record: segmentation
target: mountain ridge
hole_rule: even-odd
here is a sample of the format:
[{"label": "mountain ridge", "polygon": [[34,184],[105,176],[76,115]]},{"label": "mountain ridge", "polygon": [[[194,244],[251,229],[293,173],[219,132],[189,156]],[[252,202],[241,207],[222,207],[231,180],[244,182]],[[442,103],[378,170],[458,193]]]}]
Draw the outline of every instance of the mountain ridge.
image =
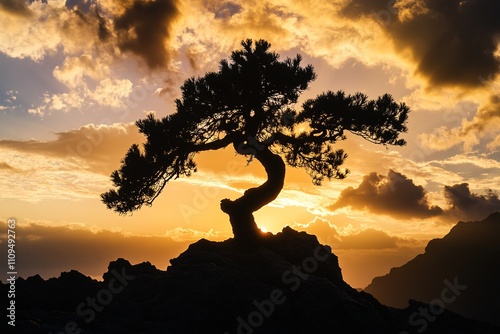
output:
[{"label": "mountain ridge", "polygon": [[[500,328],[468,319],[447,310],[431,321],[418,312],[430,306],[415,302],[403,309],[398,309],[384,306],[368,293],[355,290],[343,280],[337,257],[328,246],[321,245],[315,236],[286,227],[276,235],[268,234],[261,243],[250,247],[242,247],[232,239],[221,242],[214,242],[203,239],[190,245],[187,250],[174,259],[165,272],[146,262],[134,265],[124,259],[111,261],[101,283],[76,271],[62,273],[60,277],[44,281],[39,275],[17,280],[18,303],[17,328],[24,333],[62,333],[77,332],[81,334],[100,333],[233,333],[360,333],[416,333],[425,326],[426,333],[500,333]],[[1,285],[6,293],[7,285]]]},{"label": "mountain ridge", "polygon": [[410,299],[426,302],[439,301],[442,290],[446,288],[446,281],[450,282],[456,280],[461,285],[467,287],[456,300],[445,305],[448,309],[478,320],[490,322],[500,326],[500,292],[494,288],[500,279],[500,269],[498,265],[500,261],[500,212],[494,212],[481,221],[459,222],[443,238],[430,240],[424,252],[400,267],[392,268],[388,274],[374,278],[364,291],[373,294],[380,302],[393,307],[405,307]]}]

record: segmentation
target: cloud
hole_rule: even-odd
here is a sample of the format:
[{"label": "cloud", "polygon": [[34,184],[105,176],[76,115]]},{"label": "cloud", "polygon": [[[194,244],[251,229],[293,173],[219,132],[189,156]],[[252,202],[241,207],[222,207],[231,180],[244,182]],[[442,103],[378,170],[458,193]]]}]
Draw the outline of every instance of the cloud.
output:
[{"label": "cloud", "polygon": [[3,0],[0,4],[0,9],[6,11],[6,12],[14,15],[23,17],[27,17],[31,16],[31,12],[27,6],[27,2],[23,1],[13,0]]},{"label": "cloud", "polygon": [[495,54],[498,48],[500,29],[500,22],[497,14],[500,10],[500,3],[496,1],[478,0],[470,0],[466,1],[456,0],[447,1],[399,0],[392,2],[384,0],[351,0],[342,11],[345,16],[356,19],[369,17],[377,21],[388,36],[392,38],[395,47],[402,55],[409,51],[415,62],[417,72],[424,75],[432,86],[454,86],[477,87],[482,84],[478,77],[496,76],[500,71],[500,60]]},{"label": "cloud", "polygon": [[339,233],[337,230],[336,226],[332,224],[327,220],[319,217],[315,217],[312,221],[307,224],[296,224],[290,227],[295,229],[302,230],[314,235],[316,235],[320,243],[326,244],[337,247],[341,242]]},{"label": "cloud", "polygon": [[100,79],[109,75],[109,71],[107,67],[99,63],[99,60],[96,61],[91,54],[83,54],[77,57],[66,57],[66,58],[61,66],[56,66],[53,72],[53,76],[68,87],[74,89],[85,86],[85,78]]},{"label": "cloud", "polygon": [[[376,214],[380,214],[402,219],[427,218],[433,217],[440,218],[434,222],[455,223],[459,220],[479,220],[491,213],[500,210],[500,199],[497,193],[490,189],[483,195],[470,192],[469,183],[458,183],[451,186],[443,185],[443,193],[442,207],[431,204],[429,193],[421,186],[415,185],[412,180],[401,174],[390,170],[387,176],[371,173],[365,176],[357,188],[349,187],[342,191],[337,201],[327,209],[336,210],[347,206],[359,210],[367,210]],[[486,181],[494,182],[498,163],[491,159],[479,159],[471,160],[468,156],[462,155],[445,161],[446,169],[455,170],[459,175],[464,170],[470,173],[491,175]],[[433,196],[434,201],[439,199]],[[478,185],[482,180],[477,180]]]},{"label": "cloud", "polygon": [[20,16],[4,10],[7,7],[0,7],[0,13],[2,13],[2,34],[0,38],[0,51],[13,58],[29,58],[35,61],[41,61],[46,55],[55,53],[60,46],[66,54],[80,53],[84,50],[93,50],[99,42],[97,35],[99,20],[94,12],[85,13],[65,7],[65,1],[56,0],[44,2],[35,1],[28,5],[24,5],[24,12],[32,14]]},{"label": "cloud", "polygon": [[40,61],[48,54],[56,52],[58,48],[62,47],[66,55],[80,54],[99,49],[95,54],[100,54],[104,56],[115,55],[115,47],[124,52],[128,51],[144,60],[149,67],[153,68],[166,65],[169,59],[169,49],[167,45],[171,37],[171,27],[176,18],[180,14],[175,0],[130,1],[102,1],[98,2],[53,0],[45,2],[41,1],[35,1],[28,5],[18,1],[9,0],[0,4],[0,11],[5,12],[5,28],[2,34],[0,51],[14,58],[30,58],[36,61]]},{"label": "cloud", "polygon": [[460,126],[451,128],[444,126],[437,128],[433,133],[420,135],[420,140],[423,146],[435,150],[446,150],[458,145],[463,145],[464,151],[469,151],[479,144],[483,138],[489,138],[492,140],[486,145],[495,146],[495,142],[496,138],[491,139],[498,131],[500,124],[500,96],[492,96],[489,101],[483,104],[478,110],[475,116],[470,121],[463,117]]},{"label": "cloud", "polygon": [[278,50],[284,44],[287,50],[295,44],[292,33],[288,29],[290,25],[281,15],[292,16],[286,4],[279,6],[271,4],[266,1],[254,0],[242,2],[203,0],[187,0],[182,2],[182,16],[179,16],[179,22],[173,28],[172,32],[177,38],[170,43],[177,51],[185,56],[182,60],[189,64],[192,70],[200,71],[215,70],[220,59],[227,56],[232,50],[240,47],[241,40],[248,38],[256,40],[264,37],[273,44],[273,49]]},{"label": "cloud", "polygon": [[125,107],[125,103],[124,100],[129,96],[132,91],[132,82],[127,79],[111,79],[107,78],[99,82],[96,88],[90,95],[100,106],[105,107],[107,106],[116,108]]},{"label": "cloud", "polygon": [[56,66],[53,72],[54,78],[70,89],[68,93],[45,94],[44,103],[37,108],[33,108],[32,113],[44,115],[46,111],[58,110],[65,111],[85,107],[90,108],[98,106],[112,108],[126,108],[127,99],[133,91],[133,83],[128,79],[121,79],[114,77],[109,67],[109,59],[97,58],[90,54],[85,53],[77,57],[66,57],[61,66]]},{"label": "cloud", "polygon": [[[131,65],[124,66],[119,62],[131,57],[144,61],[150,69],[165,68],[169,72],[175,72],[175,65],[171,60],[170,54],[174,51],[170,45],[172,25],[179,14],[175,0],[135,1],[112,1],[55,0],[46,2],[42,1],[26,2],[25,9],[32,15],[28,16],[15,15],[0,6],[2,18],[2,33],[0,37],[0,52],[11,58],[26,59],[41,63],[39,67],[60,63],[54,66],[53,77],[67,87],[63,91],[58,84],[56,91],[45,88],[42,96],[38,93],[39,100],[29,105],[28,113],[43,116],[51,111],[67,111],[85,107],[124,108],[126,100],[132,93],[134,75],[127,73]],[[154,93],[156,87],[148,93]],[[27,98],[21,95],[21,100]]]},{"label": "cloud", "polygon": [[[124,107],[123,101],[131,92],[131,84],[128,80],[116,78],[109,68],[115,57],[115,47],[110,43],[104,43],[98,35],[105,21],[99,14],[95,5],[90,6],[95,10],[84,12],[77,6],[71,7],[62,0],[45,2],[37,1],[31,2],[27,7],[32,14],[28,17],[20,17],[2,13],[3,29],[0,38],[0,52],[4,53],[11,58],[28,59],[42,63],[47,57],[51,57],[58,53],[62,55],[63,63],[55,67],[52,76],[67,87],[67,91],[55,93],[47,88],[41,98],[43,103],[37,107],[33,103],[27,112],[44,116],[48,111],[57,110],[67,111],[87,106],[98,105],[108,107]],[[114,91],[114,96],[121,99],[118,103],[116,99],[105,99],[93,89],[104,84],[110,84],[114,87],[121,88]],[[123,81],[128,81],[128,90],[122,89]],[[103,79],[109,80],[104,83]],[[25,95],[20,98],[25,99]]]},{"label": "cloud", "polygon": [[386,232],[370,228],[366,228],[354,230],[349,227],[341,229],[327,220],[319,217],[315,217],[314,220],[305,225],[297,224],[292,227],[317,236],[320,242],[331,246],[335,250],[361,249],[368,250],[377,250],[398,248],[398,241],[402,241],[397,237],[388,235]]},{"label": "cloud", "polygon": [[320,58],[331,66],[340,67],[349,59],[356,59],[368,65],[385,64],[392,67],[397,61],[396,57],[391,57],[392,50],[388,49],[385,41],[378,37],[381,32],[372,28],[375,23],[369,25],[345,19],[338,14],[342,7],[341,1],[322,1],[318,0],[269,2],[265,0],[252,0],[240,2],[202,0],[187,0],[182,2],[182,16],[174,28],[175,34],[178,38],[173,42],[176,50],[188,50],[188,62],[196,69],[214,70],[219,59],[238,47],[241,40],[248,38],[257,39],[264,38],[272,44],[274,51],[279,52],[283,50],[296,52],[297,49],[304,55]]},{"label": "cloud", "polygon": [[500,148],[500,135],[497,135],[489,144],[488,142],[487,148],[492,151],[496,149]]},{"label": "cloud", "polygon": [[[16,252],[19,275],[23,277],[39,274],[44,278],[57,277],[63,271],[74,269],[79,270],[84,274],[98,278],[105,272],[109,262],[121,257],[125,258],[133,263],[149,261],[163,270],[169,265],[169,259],[174,258],[187,247],[187,242],[177,242],[166,236],[145,236],[127,235],[121,232],[95,228],[90,228],[79,225],[53,226],[35,222],[18,222],[16,226],[17,245]],[[0,247],[6,255],[6,235],[4,232],[0,238]],[[7,230],[6,221],[0,221],[0,226],[3,231]]]},{"label": "cloud", "polygon": [[171,26],[173,22],[179,14],[175,0],[161,0],[145,1],[135,0],[133,1],[124,1],[125,7],[122,13],[114,19],[114,28],[118,38],[118,46],[121,51],[129,51],[143,59],[150,68],[165,67],[169,59],[169,50],[166,44],[171,37]]},{"label": "cloud", "polygon": [[211,12],[213,12],[216,19],[229,19],[233,16],[241,12],[242,10],[242,5],[231,1],[221,1],[206,0],[204,3],[206,8]]},{"label": "cloud", "polygon": [[452,180],[448,180],[447,184],[453,184],[460,183],[465,179],[466,179],[474,184],[475,188],[486,188],[500,181],[500,162],[498,158],[500,152],[490,152],[481,154],[477,152],[461,153],[445,159],[431,161],[430,164],[456,174],[460,178]]},{"label": "cloud", "polygon": [[36,202],[44,199],[53,200],[57,199],[68,200],[76,200],[88,198],[97,198],[99,193],[103,191],[109,184],[108,177],[90,172],[85,170],[85,166],[74,161],[69,161],[61,159],[56,159],[41,155],[37,155],[21,154],[11,151],[0,149],[0,154],[8,160],[13,169],[0,169],[0,182],[2,185],[2,191],[0,195],[0,199],[15,199],[23,201]]},{"label": "cloud", "polygon": [[[262,0],[251,0],[243,2],[200,0],[160,0],[148,1],[128,0],[124,1],[108,0],[91,1],[77,0],[68,1],[56,0],[47,2],[37,1],[23,5],[32,13],[32,17],[19,19],[11,14],[6,14],[8,21],[0,39],[0,51],[13,58],[28,58],[41,62],[48,56],[59,54],[64,59],[54,71],[54,76],[71,90],[57,94],[49,92],[42,107],[31,106],[31,113],[42,115],[51,110],[67,110],[73,108],[80,108],[88,102],[103,106],[118,107],[118,100],[130,94],[130,90],[123,89],[123,63],[117,66],[118,62],[130,56],[140,59],[151,69],[166,69],[168,80],[174,75],[194,74],[215,69],[220,58],[224,57],[245,38],[267,38],[273,45],[273,49],[278,52],[298,49],[307,56],[318,57],[335,67],[341,67],[348,59],[356,59],[366,65],[377,65],[392,69],[405,65],[403,60],[397,58],[382,36],[379,29],[373,29],[376,23],[365,20],[349,20],[339,14],[345,3],[340,1],[330,2],[315,0],[301,2],[285,1],[278,4]],[[119,87],[121,93],[114,99],[104,100],[99,92],[93,93],[95,87],[104,86],[103,78],[109,78],[114,87]],[[421,16],[422,8],[418,11],[410,6],[415,19]],[[488,83],[491,75],[479,73]],[[170,83],[164,91],[172,90]],[[184,62],[192,66],[184,66]]]},{"label": "cloud", "polygon": [[64,132],[56,133],[56,139],[49,141],[38,141],[0,140],[0,152],[5,164],[12,168],[0,168],[0,182],[3,184],[1,198],[17,198],[22,200],[37,201],[43,199],[66,199],[95,198],[110,185],[109,176],[113,170],[118,168],[121,160],[132,143],[141,143],[144,139],[133,124],[94,125],[90,124],[77,129]]},{"label": "cloud", "polygon": [[[117,167],[130,145],[134,143],[140,143],[144,141],[143,135],[139,133],[135,124],[131,123],[125,124],[118,123],[111,125],[97,125],[91,124],[83,126],[78,129],[55,133],[56,139],[49,141],[44,141],[30,140],[26,141],[14,140],[0,140],[0,149],[7,149],[31,155],[38,155],[66,160],[66,161],[77,160],[79,163],[84,162],[81,169],[87,169],[99,173],[107,174]],[[18,161],[16,167],[25,170],[28,165],[24,165]]]},{"label": "cloud", "polygon": [[15,168],[14,168],[10,165],[9,164],[4,162],[0,162],[0,170],[1,170],[15,171]]},{"label": "cloud", "polygon": [[393,236],[389,236],[386,232],[370,228],[369,228],[354,234],[350,235],[342,236],[341,241],[340,248],[345,249],[385,249],[396,248],[399,246],[397,244],[398,238]]},{"label": "cloud", "polygon": [[167,231],[165,235],[177,242],[196,241],[201,239],[218,240],[222,241],[227,238],[218,231],[214,231],[212,228],[208,231],[201,231],[188,228],[178,227]]},{"label": "cloud", "polygon": [[437,206],[431,206],[427,198],[427,193],[423,187],[415,185],[412,180],[403,175],[392,170],[390,170],[387,176],[381,175],[374,172],[364,176],[363,180],[358,188],[348,187],[342,191],[339,198],[329,209],[334,210],[344,207],[349,206],[355,209],[366,210],[378,214],[382,214],[404,219],[419,218],[427,218],[440,215],[443,210]]},{"label": "cloud", "polygon": [[452,186],[444,186],[444,194],[450,206],[446,213],[452,217],[464,220],[480,220],[486,218],[487,215],[496,211],[500,211],[500,199],[497,193],[492,190],[488,190],[486,194],[484,195],[475,194],[470,191],[468,183],[463,183],[459,184],[456,184]]}]

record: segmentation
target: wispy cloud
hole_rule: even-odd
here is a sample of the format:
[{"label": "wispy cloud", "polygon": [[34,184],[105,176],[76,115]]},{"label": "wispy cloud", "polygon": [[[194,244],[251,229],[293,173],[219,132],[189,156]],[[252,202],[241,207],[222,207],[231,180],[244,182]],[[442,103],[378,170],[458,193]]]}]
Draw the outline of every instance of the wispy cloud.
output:
[{"label": "wispy cloud", "polygon": [[426,134],[422,134],[420,138],[424,146],[436,150],[446,150],[455,146],[462,145],[465,151],[471,151],[484,139],[491,141],[487,145],[494,145],[495,140],[494,138],[500,125],[500,99],[496,96],[492,96],[489,100],[480,107],[474,117],[470,120],[464,117],[459,126],[455,127],[442,126],[436,129],[434,133]]},{"label": "wispy cloud", "polygon": [[403,245],[407,244],[406,239],[391,235],[381,230],[368,227],[354,228],[350,225],[343,228],[337,226],[326,219],[317,217],[307,224],[296,224],[291,227],[316,235],[321,243],[328,244],[335,250],[347,250],[351,249],[362,250],[371,250],[396,249]]},{"label": "wispy cloud", "polygon": [[[106,174],[112,170],[117,165],[132,143],[141,143],[144,139],[133,123],[123,124],[118,123],[111,125],[98,125],[90,124],[77,129],[64,132],[55,133],[56,139],[48,141],[30,140],[25,141],[19,140],[0,140],[0,148],[7,149],[36,156],[36,155],[53,157],[72,162],[76,160],[80,163],[85,162],[79,169],[88,170],[88,169]],[[19,168],[29,168],[30,164],[22,164],[21,161],[15,161]]]},{"label": "wispy cloud", "polygon": [[4,185],[2,192],[2,198],[18,198],[24,200],[35,201],[45,198],[58,198],[75,199],[83,197],[95,197],[110,185],[108,179],[111,172],[118,167],[120,161],[130,145],[134,143],[139,143],[144,139],[138,132],[134,124],[95,125],[91,124],[76,130],[58,133],[56,140],[46,141],[28,140],[30,141],[0,140],[0,149],[4,163],[4,168],[0,168],[0,177]]}]

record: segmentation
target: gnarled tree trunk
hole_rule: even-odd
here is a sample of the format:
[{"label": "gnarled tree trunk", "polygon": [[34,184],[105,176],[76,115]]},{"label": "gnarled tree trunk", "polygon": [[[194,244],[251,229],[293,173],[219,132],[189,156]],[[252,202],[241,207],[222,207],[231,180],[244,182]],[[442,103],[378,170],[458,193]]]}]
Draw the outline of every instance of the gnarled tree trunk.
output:
[{"label": "gnarled tree trunk", "polygon": [[281,157],[273,153],[266,147],[256,151],[255,157],[264,167],[268,177],[267,181],[258,187],[249,189],[245,191],[243,196],[233,201],[224,198],[221,202],[221,207],[222,211],[228,214],[230,219],[235,240],[241,243],[245,243],[257,241],[263,234],[256,224],[252,213],[258,210],[272,201],[278,196],[284,185],[285,169],[285,165]]}]

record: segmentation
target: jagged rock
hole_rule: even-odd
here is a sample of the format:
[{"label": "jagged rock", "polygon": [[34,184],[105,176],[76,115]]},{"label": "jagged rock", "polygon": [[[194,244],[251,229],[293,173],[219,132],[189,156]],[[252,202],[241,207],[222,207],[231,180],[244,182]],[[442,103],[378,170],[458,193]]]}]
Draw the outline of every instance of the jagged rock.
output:
[{"label": "jagged rock", "polygon": [[[275,236],[269,234],[261,242],[243,247],[231,239],[221,242],[201,240],[193,244],[177,258],[171,260],[171,265],[165,272],[147,263],[132,265],[124,258],[111,262],[101,283],[72,271],[58,278],[45,281],[35,277],[24,280],[19,299],[25,301],[18,309],[18,328],[23,333],[69,333],[64,327],[84,333],[246,333],[287,333],[415,333],[419,328],[408,320],[426,304],[415,303],[402,310],[384,306],[369,294],[355,290],[343,281],[337,258],[328,247],[319,244],[316,237],[287,227]],[[426,322],[426,333],[499,333],[498,328],[467,319],[447,311],[434,320]],[[40,297],[33,303],[29,302],[34,294]],[[44,299],[54,301],[45,305],[39,302]]]}]

